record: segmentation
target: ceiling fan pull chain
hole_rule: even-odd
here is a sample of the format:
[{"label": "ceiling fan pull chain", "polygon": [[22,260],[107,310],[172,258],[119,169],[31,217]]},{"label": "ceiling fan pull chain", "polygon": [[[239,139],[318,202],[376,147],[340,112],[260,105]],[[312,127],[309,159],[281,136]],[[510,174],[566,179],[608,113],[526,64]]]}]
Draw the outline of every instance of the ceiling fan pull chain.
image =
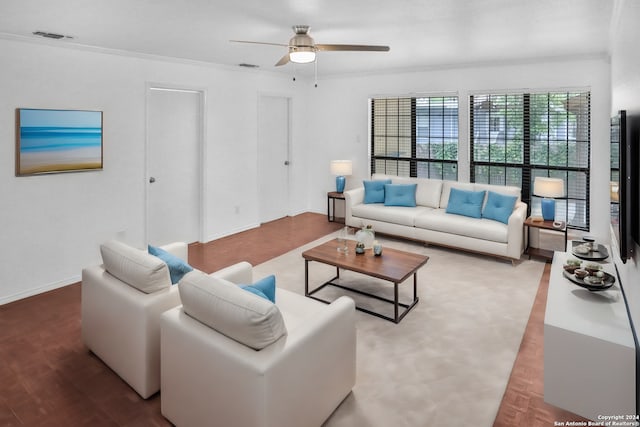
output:
[{"label": "ceiling fan pull chain", "polygon": [[314,72],[315,88],[319,87],[318,86],[317,81],[317,70],[318,56],[316,56],[316,58],[314,62]]}]

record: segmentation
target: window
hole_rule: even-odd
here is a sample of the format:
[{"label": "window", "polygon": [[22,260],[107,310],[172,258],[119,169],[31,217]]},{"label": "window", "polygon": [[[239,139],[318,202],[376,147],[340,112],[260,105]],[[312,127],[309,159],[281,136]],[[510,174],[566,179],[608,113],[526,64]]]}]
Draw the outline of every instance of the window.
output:
[{"label": "window", "polygon": [[532,196],[533,182],[536,176],[562,178],[565,183],[566,198],[557,202],[556,218],[566,219],[570,228],[587,230],[589,226],[589,168],[590,146],[590,92],[552,92],[551,93],[487,94],[470,96],[471,171],[471,182],[477,182],[517,186],[522,188],[522,199],[534,210],[539,209],[540,200]]},{"label": "window", "polygon": [[372,116],[371,131],[372,142],[371,151],[371,173],[380,173],[392,175],[457,180],[458,136],[458,97],[407,97],[405,98],[377,98],[372,100],[371,107]]}]

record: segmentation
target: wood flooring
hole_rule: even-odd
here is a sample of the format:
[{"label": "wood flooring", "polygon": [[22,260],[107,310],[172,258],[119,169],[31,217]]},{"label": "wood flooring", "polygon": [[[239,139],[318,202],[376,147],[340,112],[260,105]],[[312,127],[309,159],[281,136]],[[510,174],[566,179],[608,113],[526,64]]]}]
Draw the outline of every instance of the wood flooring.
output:
[{"label": "wood flooring", "polygon": [[[171,426],[160,414],[160,393],[144,401],[111,370],[87,350],[80,338],[80,283],[0,306],[0,426]],[[264,224],[260,227],[203,244],[192,244],[189,248],[189,262],[196,268],[210,272],[244,260],[256,265],[341,228],[341,224],[327,222],[326,215],[306,213]],[[509,426],[553,426],[555,421],[578,421],[583,419],[543,402],[543,322],[549,271],[547,265],[506,392],[494,425],[498,427]]]}]

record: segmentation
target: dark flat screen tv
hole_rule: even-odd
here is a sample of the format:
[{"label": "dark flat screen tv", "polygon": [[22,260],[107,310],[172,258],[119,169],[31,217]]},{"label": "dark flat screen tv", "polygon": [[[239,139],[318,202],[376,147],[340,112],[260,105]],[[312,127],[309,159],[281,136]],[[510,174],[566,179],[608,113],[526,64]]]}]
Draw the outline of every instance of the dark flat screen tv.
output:
[{"label": "dark flat screen tv", "polygon": [[638,161],[635,157],[637,153],[633,146],[634,136],[631,130],[625,109],[611,118],[611,180],[610,184],[611,196],[611,221],[619,249],[621,259],[623,263],[633,256],[634,248],[634,230],[637,219],[637,175]]}]

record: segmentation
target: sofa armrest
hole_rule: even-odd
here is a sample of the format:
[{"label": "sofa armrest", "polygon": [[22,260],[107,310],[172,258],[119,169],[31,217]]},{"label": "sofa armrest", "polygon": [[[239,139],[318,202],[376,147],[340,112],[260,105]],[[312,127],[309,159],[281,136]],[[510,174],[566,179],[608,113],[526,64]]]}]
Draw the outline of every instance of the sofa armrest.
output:
[{"label": "sofa armrest", "polygon": [[253,283],[253,268],[251,264],[245,261],[229,266],[217,271],[210,274],[212,276],[226,280],[236,284],[249,284]]},{"label": "sofa armrest", "polygon": [[520,259],[520,257],[524,251],[525,246],[524,229],[524,222],[526,218],[527,210],[527,204],[521,201],[518,201],[508,221],[508,230],[507,253],[508,256],[513,259]]},{"label": "sofa armrest", "polygon": [[188,247],[187,243],[181,242],[175,242],[170,244],[159,246],[164,250],[168,252],[186,262],[188,262]]},{"label": "sofa armrest", "polygon": [[345,225],[355,227],[361,227],[362,225],[353,219],[352,208],[355,206],[364,202],[364,187],[354,189],[350,190],[343,193],[345,197]]}]

